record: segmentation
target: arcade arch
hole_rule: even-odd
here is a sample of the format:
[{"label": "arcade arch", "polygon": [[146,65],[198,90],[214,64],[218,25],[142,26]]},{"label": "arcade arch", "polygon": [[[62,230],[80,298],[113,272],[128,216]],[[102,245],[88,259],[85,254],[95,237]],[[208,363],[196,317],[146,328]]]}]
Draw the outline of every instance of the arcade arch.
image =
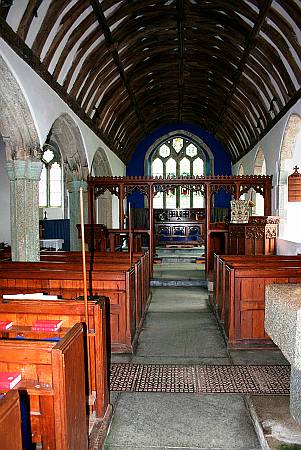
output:
[{"label": "arcade arch", "polygon": [[279,155],[278,188],[278,214],[281,218],[279,233],[280,237],[286,238],[292,241],[301,242],[301,235],[299,229],[300,227],[296,217],[300,217],[301,213],[301,207],[300,203],[288,202],[288,177],[293,171],[293,167],[296,165],[301,167],[301,154],[300,150],[301,144],[301,117],[297,114],[292,114],[289,118],[283,135],[283,139]]},{"label": "arcade arch", "polygon": [[[266,162],[264,153],[262,148],[260,146],[256,154],[254,162],[254,166],[253,171],[254,175],[266,175]],[[256,193],[255,196],[255,215],[264,215],[264,198],[260,193]]]},{"label": "arcade arch", "polygon": [[[103,224],[108,228],[112,228],[112,195],[109,191],[105,191],[105,193],[101,195],[97,198],[96,209],[96,213],[97,223]],[[93,162],[92,160],[91,174],[92,176],[103,177],[112,177],[112,171],[107,156],[105,152],[102,148],[98,148],[94,155]]]}]

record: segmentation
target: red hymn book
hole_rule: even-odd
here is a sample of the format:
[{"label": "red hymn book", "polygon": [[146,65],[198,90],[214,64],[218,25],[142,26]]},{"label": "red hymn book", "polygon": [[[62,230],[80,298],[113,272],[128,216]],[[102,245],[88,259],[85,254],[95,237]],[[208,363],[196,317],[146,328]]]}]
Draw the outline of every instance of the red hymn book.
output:
[{"label": "red hymn book", "polygon": [[61,326],[63,322],[62,320],[37,320],[37,321],[33,323],[32,328],[33,331],[57,331]]},{"label": "red hymn book", "polygon": [[12,328],[13,322],[9,321],[6,321],[0,320],[0,330],[5,330],[10,328],[11,326]]},{"label": "red hymn book", "polygon": [[20,380],[21,382],[21,373],[17,372],[0,372],[0,390],[2,389],[9,390],[7,389],[12,389]]}]

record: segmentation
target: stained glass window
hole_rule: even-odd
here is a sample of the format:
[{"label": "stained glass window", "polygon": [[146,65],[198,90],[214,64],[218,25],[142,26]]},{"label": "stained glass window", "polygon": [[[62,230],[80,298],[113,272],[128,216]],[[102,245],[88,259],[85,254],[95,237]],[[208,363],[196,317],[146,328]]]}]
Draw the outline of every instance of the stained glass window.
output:
[{"label": "stained glass window", "polygon": [[43,166],[40,180],[39,185],[39,207],[60,207],[62,204],[62,177],[61,156],[58,150],[51,146],[47,145],[43,152],[42,157]]},{"label": "stained glass window", "polygon": [[173,147],[176,152],[179,153],[182,148],[183,148],[183,144],[184,144],[183,138],[179,137],[177,137],[173,139],[172,142]]},{"label": "stained glass window", "polygon": [[193,157],[197,155],[197,149],[195,145],[191,143],[192,144],[189,144],[186,148],[186,154],[191,157]]},{"label": "stained glass window", "polygon": [[203,208],[204,206],[204,196],[200,193],[202,192],[193,192],[193,202],[194,208]]},{"label": "stained glass window", "polygon": [[161,159],[157,158],[153,161],[152,166],[152,174],[154,177],[157,176],[162,176],[163,178],[163,161]]},{"label": "stained glass window", "polygon": [[177,208],[176,207],[176,188],[172,188],[167,191],[165,199],[166,204],[166,208],[171,209]]},{"label": "stained glass window", "polygon": [[193,175],[196,176],[202,176],[204,173],[204,160],[198,157],[193,161]]},{"label": "stained glass window", "polygon": [[[205,156],[203,151],[197,144],[186,138],[178,136],[162,141],[150,156],[151,176],[161,176],[164,178],[172,178],[196,176],[202,176],[205,172]],[[204,201],[203,195],[199,192],[196,193],[182,186],[176,188],[170,189],[165,192],[158,192],[154,197],[154,208],[169,208],[173,209],[177,207],[186,208],[192,208],[203,207]]]},{"label": "stained glass window", "polygon": [[153,208],[156,209],[163,209],[163,192],[157,192],[153,199]]},{"label": "stained glass window", "polygon": [[180,190],[180,208],[190,208],[190,190],[189,190],[185,187],[181,187]]},{"label": "stained glass window", "polygon": [[166,163],[166,177],[175,178],[176,176],[176,162],[173,158],[169,158]]},{"label": "stained glass window", "polygon": [[47,172],[46,167],[47,166],[43,165],[39,185],[39,206],[42,207],[47,207]]},{"label": "stained glass window", "polygon": [[163,144],[160,148],[159,152],[160,156],[162,156],[164,158],[169,156],[170,154],[170,148],[165,144]]},{"label": "stained glass window", "polygon": [[50,172],[50,206],[54,207],[58,207],[61,206],[61,197],[62,191],[61,187],[62,181],[62,171],[60,165],[56,162],[51,165]]},{"label": "stained glass window", "polygon": [[180,162],[180,176],[190,176],[191,171],[190,168],[190,161],[189,159],[185,157]]}]

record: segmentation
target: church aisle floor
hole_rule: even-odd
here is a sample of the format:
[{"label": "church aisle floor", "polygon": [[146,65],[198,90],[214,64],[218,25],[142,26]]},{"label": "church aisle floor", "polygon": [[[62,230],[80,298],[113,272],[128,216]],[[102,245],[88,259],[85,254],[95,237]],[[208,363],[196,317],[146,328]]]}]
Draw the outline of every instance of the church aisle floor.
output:
[{"label": "church aisle floor", "polygon": [[[171,394],[163,393],[126,393],[113,393],[116,402],[114,415],[110,431],[104,449],[128,450],[135,449],[145,450],[152,449],[221,449],[225,450],[236,449],[259,449],[260,447],[242,397],[238,395],[210,394],[200,395],[188,393]],[[214,316],[210,313],[206,304],[207,291],[203,288],[153,288],[153,298],[140,337],[136,354],[130,358],[132,363],[149,364],[230,364],[225,345],[216,324]],[[129,357],[121,355],[113,358],[112,362],[129,361]]]},{"label": "church aisle floor", "polygon": [[[112,392],[111,400],[114,404],[114,414],[110,430],[103,448],[107,450],[195,449],[212,450],[259,450],[260,446],[242,395],[232,394],[215,394],[140,392]],[[129,362],[135,364],[177,364],[181,365],[200,364],[216,365],[233,364],[285,364],[283,357],[277,353],[270,356],[271,361],[267,361],[264,354],[256,359],[259,352],[248,352],[245,356],[240,352],[228,353],[214,316],[209,310],[207,304],[208,290],[197,287],[185,287],[169,288],[153,288],[152,301],[144,323],[135,355],[113,355],[112,362]]]}]

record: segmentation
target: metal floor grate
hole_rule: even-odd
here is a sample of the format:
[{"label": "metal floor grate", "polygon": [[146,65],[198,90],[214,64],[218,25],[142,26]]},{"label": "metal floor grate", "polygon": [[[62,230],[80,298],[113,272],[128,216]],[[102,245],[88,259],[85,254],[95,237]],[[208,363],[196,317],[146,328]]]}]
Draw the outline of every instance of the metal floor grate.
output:
[{"label": "metal floor grate", "polygon": [[110,390],[115,391],[139,392],[194,393],[221,393],[271,395],[289,395],[290,373],[290,366],[278,365],[257,366],[211,365],[193,365],[187,366],[181,365],[131,364],[120,363],[111,365]]}]

